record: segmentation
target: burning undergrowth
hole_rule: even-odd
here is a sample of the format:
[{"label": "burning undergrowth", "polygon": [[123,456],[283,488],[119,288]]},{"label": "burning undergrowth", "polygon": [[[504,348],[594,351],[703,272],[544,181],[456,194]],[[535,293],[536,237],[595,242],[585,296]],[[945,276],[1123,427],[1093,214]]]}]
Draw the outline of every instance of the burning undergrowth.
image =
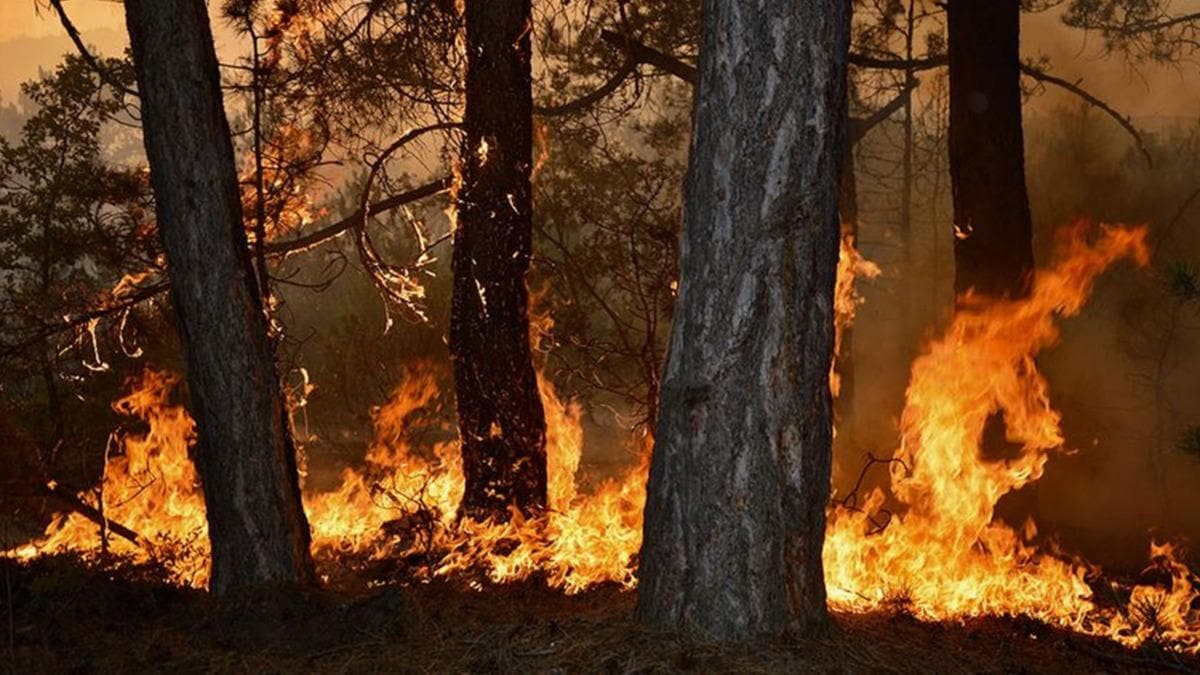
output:
[{"label": "burning undergrowth", "polygon": [[[1058,340],[1057,319],[1080,312],[1098,275],[1121,259],[1147,263],[1144,230],[1118,227],[1090,228],[1081,225],[1064,232],[1056,261],[1037,276],[1030,299],[989,304],[969,297],[942,337],[932,342],[912,368],[898,447],[889,463],[891,490],[876,489],[857,504],[839,501],[831,509],[825,552],[826,578],[831,605],[841,612],[866,613],[897,608],[922,620],[958,621],[987,616],[1027,617],[1069,631],[1107,637],[1131,648],[1149,643],[1188,653],[1200,652],[1200,611],[1195,578],[1172,545],[1155,545],[1145,585],[1107,581],[1098,568],[1036,541],[1033,522],[1017,530],[994,518],[996,502],[1004,495],[1040,478],[1050,453],[1062,451],[1065,442],[1035,355]],[[464,489],[458,445],[453,440],[415,445],[412,431],[438,398],[439,382],[429,367],[411,368],[390,401],[374,413],[374,436],[362,467],[344,469],[334,490],[304,493],[315,555],[328,578],[352,569],[386,582],[464,579],[471,587],[535,579],[571,595],[601,585],[634,588],[648,454],[642,443],[631,449],[638,460],[620,477],[593,481],[580,472],[583,442],[579,405],[561,400],[546,380],[540,382],[548,423],[549,511],[534,519],[514,515],[505,523],[459,521],[455,514]],[[145,431],[114,434],[101,492],[79,496],[113,525],[98,536],[96,518],[74,513],[57,515],[41,539],[9,553],[25,559],[64,550],[158,562],[176,584],[201,588],[207,581],[207,544],[201,492],[187,453],[195,434],[190,416],[171,396],[176,377],[149,369],[114,406],[145,425]],[[987,458],[982,443],[986,423],[1002,414],[1009,442],[1021,450],[1002,462]],[[846,281],[838,287],[843,312],[859,302]],[[868,269],[858,261],[842,265],[843,279]],[[133,536],[113,534],[118,523]],[[885,503],[896,515],[883,515]]]}]

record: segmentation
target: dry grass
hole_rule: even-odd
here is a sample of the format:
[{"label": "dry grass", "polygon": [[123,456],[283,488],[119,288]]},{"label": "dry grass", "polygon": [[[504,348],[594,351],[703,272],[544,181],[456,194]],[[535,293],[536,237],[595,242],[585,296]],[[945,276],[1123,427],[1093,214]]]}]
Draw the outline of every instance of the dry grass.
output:
[{"label": "dry grass", "polygon": [[22,566],[0,560],[0,594],[4,639],[0,655],[10,672],[126,672],[135,671],[214,672],[799,672],[1108,672],[1200,670],[1200,663],[1153,650],[1130,652],[1105,641],[1078,637],[1029,621],[989,619],[962,624],[923,624],[901,613],[836,617],[836,627],[823,637],[773,639],[738,645],[696,642],[681,634],[647,629],[632,622],[634,595],[606,588],[570,598],[530,583],[473,591],[451,582],[406,587],[393,586],[371,591],[328,591],[301,598],[279,594],[235,605],[214,603],[203,594],[154,583],[157,570],[142,568],[90,569],[71,559],[57,557]]}]

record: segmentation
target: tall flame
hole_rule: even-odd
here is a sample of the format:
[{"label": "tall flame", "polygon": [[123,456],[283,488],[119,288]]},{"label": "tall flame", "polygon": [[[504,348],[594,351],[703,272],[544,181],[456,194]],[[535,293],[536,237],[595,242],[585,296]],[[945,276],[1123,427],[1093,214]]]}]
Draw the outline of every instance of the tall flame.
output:
[{"label": "tall flame", "polygon": [[[1148,260],[1144,229],[1103,227],[1094,243],[1089,243],[1084,225],[1066,231],[1055,265],[1037,275],[1028,300],[991,302],[968,296],[945,334],[914,363],[901,422],[901,440],[891,465],[891,492],[904,508],[880,529],[877,517],[887,498],[880,488],[870,493],[862,509],[834,508],[825,544],[826,579],[831,604],[847,611],[865,611],[899,603],[920,618],[939,620],[985,615],[1028,616],[1081,632],[1105,635],[1132,646],[1163,629],[1143,616],[1098,607],[1086,578],[1094,569],[1087,564],[1035,547],[1032,521],[1020,531],[992,518],[999,497],[1040,478],[1049,454],[1063,447],[1059,414],[1050,405],[1048,387],[1035,362],[1035,355],[1058,340],[1055,318],[1079,313],[1097,276],[1118,259],[1131,258],[1144,266]],[[1169,615],[1175,644],[1195,650],[1200,632],[1200,616],[1189,607],[1196,595],[1185,568],[1174,559],[1172,549],[1155,548],[1155,561],[1175,573],[1172,590],[1137,588],[1132,591],[1140,602],[1154,602]],[[1015,459],[993,461],[986,458],[982,446],[985,424],[995,414],[1002,413],[1008,441],[1021,447]]]},{"label": "tall flame", "polygon": [[139,535],[136,543],[111,531],[102,533],[96,522],[76,512],[55,514],[42,540],[16,550],[19,557],[68,551],[95,554],[104,550],[142,562],[157,560],[163,564],[173,583],[201,587],[207,585],[209,550],[204,504],[197,474],[187,452],[195,440],[195,424],[185,408],[170,399],[179,377],[162,371],[147,368],[140,377],[130,381],[131,392],[113,403],[114,411],[145,424],[146,432],[115,432],[110,436],[99,495],[84,492],[78,499],[104,516],[101,520],[117,524]]}]

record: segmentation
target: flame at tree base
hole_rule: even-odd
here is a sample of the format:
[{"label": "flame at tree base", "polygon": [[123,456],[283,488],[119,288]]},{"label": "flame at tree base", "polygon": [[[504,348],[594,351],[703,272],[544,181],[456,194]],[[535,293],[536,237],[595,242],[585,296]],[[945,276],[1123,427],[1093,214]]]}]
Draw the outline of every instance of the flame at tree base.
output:
[{"label": "flame at tree base", "polygon": [[[1080,225],[1065,232],[1055,265],[1037,275],[1031,297],[1018,302],[990,302],[969,298],[944,335],[914,363],[901,422],[901,443],[891,463],[891,496],[904,507],[881,528],[875,524],[888,495],[877,488],[857,510],[844,504],[831,507],[824,557],[830,605],[838,611],[859,612],[899,608],[925,620],[956,620],[984,615],[1027,616],[1077,632],[1105,636],[1132,647],[1151,640],[1181,651],[1200,653],[1200,613],[1191,573],[1168,544],[1151,548],[1152,564],[1171,578],[1170,587],[1146,586],[1119,589],[1130,598],[1124,607],[1100,607],[1089,583],[1100,571],[1084,562],[1035,545],[1033,523],[1018,531],[992,518],[999,498],[1041,477],[1048,456],[1063,446],[1058,414],[1050,405],[1047,385],[1033,358],[1059,338],[1055,318],[1079,313],[1098,275],[1121,258],[1147,262],[1144,230],[1104,226],[1096,233]],[[426,561],[410,570],[409,579],[479,573],[498,583],[537,576],[570,594],[606,582],[634,588],[649,448],[639,447],[639,461],[626,473],[585,492],[577,487],[583,440],[578,405],[561,401],[547,382],[540,382],[548,421],[549,512],[531,520],[515,515],[508,523],[458,522],[455,517],[463,486],[458,443],[440,443],[423,456],[408,445],[409,419],[436,399],[439,384],[429,369],[414,368],[391,400],[375,414],[375,439],[366,455],[366,468],[344,470],[338,490],[304,496],[318,560],[409,558]],[[104,481],[103,513],[143,535],[138,545],[110,537],[111,552],[143,560],[161,559],[176,583],[198,586],[207,584],[207,543],[202,496],[187,454],[195,429],[185,410],[169,401],[173,377],[149,370],[131,394],[115,403],[117,410],[148,422],[149,433],[114,437],[122,450],[109,462]],[[8,553],[22,557],[67,550],[94,553],[99,547],[95,524],[80,515],[56,516],[43,539]],[[1014,459],[986,460],[981,444],[988,418],[1002,413],[1009,441],[1022,449]],[[861,302],[843,275],[838,288],[839,312],[851,312]],[[846,276],[872,269],[848,255],[839,270]]]},{"label": "flame at tree base", "polygon": [[[635,584],[633,559],[639,549],[648,453],[640,452],[643,459],[619,478],[602,481],[595,490],[583,494],[576,488],[583,444],[580,406],[563,402],[543,378],[538,381],[546,413],[549,511],[531,520],[516,512],[503,524],[455,518],[464,487],[458,442],[437,444],[430,460],[414,454],[406,441],[406,421],[436,398],[439,386],[431,371],[421,367],[410,371],[406,381],[375,417],[376,440],[367,454],[368,471],[345,470],[339,490],[305,498],[317,556],[368,550],[376,557],[423,556],[434,560],[427,573],[437,576],[482,570],[493,583],[513,581],[541,574],[551,586],[573,594],[600,583],[616,583],[631,589]],[[380,537],[390,522],[398,524],[403,537]]]},{"label": "flame at tree base", "polygon": [[[1178,562],[1170,546],[1153,547],[1154,564],[1171,573],[1172,588],[1137,587],[1131,590],[1130,612],[1098,608],[1086,578],[1099,571],[1083,562],[1039,549],[1032,542],[1037,530],[1031,521],[1020,532],[993,518],[996,502],[1004,495],[1040,478],[1050,453],[1063,448],[1059,414],[1050,405],[1047,383],[1036,366],[1035,355],[1058,340],[1057,318],[1079,313],[1098,275],[1116,261],[1128,257],[1145,266],[1148,261],[1144,230],[1102,226],[1091,244],[1086,224],[1064,230],[1054,266],[1037,274],[1030,297],[1019,301],[989,301],[968,296],[943,337],[914,362],[901,421],[901,443],[890,464],[891,493],[905,507],[880,530],[875,517],[887,498],[881,489],[870,493],[861,509],[834,507],[827,532],[824,557],[830,604],[846,611],[866,611],[896,604],[922,619],[941,620],[989,615],[1027,616],[1079,632],[1105,635],[1132,647],[1154,638],[1192,652],[1200,648],[1200,614],[1190,606],[1196,597],[1187,568]],[[1015,459],[986,460],[982,441],[988,418],[1002,413],[1009,443],[1021,447]]]}]

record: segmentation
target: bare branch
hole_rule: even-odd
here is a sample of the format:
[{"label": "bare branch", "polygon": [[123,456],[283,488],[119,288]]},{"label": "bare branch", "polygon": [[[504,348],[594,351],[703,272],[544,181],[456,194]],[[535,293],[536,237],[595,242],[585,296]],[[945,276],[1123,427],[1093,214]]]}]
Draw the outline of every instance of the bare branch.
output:
[{"label": "bare branch", "polygon": [[918,80],[912,79],[906,85],[904,89],[885,105],[866,118],[850,118],[848,133],[850,146],[856,145],[870,130],[890,117],[904,106],[910,98],[912,93],[919,84]]},{"label": "bare branch", "polygon": [[1021,69],[1024,74],[1039,82],[1055,85],[1077,96],[1105,113],[1117,122],[1132,138],[1149,166],[1153,167],[1153,159],[1139,131],[1133,126],[1128,117],[1124,116],[1100,99],[1080,87],[1078,82],[1074,83],[1045,72],[1029,64],[1022,64]]},{"label": "bare branch", "polygon": [[601,31],[601,38],[620,49],[634,62],[653,66],[686,82],[695,85],[698,80],[698,71],[696,67],[670,55],[648,46],[634,38],[605,29]]},{"label": "bare branch", "polygon": [[[352,213],[334,223],[315,231],[290,240],[269,242],[266,248],[268,254],[276,256],[286,256],[307,251],[339,236],[355,227],[365,216],[360,207]],[[400,207],[447,191],[452,183],[452,177],[444,176],[416,188],[373,203],[369,205],[369,212],[373,214],[385,213]]]},{"label": "bare branch", "polygon": [[944,55],[932,56],[909,60],[898,58],[881,58],[851,52],[849,56],[849,64],[865,68],[891,70],[910,70],[916,72],[932,69],[948,65],[948,57]]},{"label": "bare branch", "polygon": [[534,106],[534,114],[543,117],[563,116],[573,114],[588,109],[613,93],[636,72],[638,63],[632,56],[627,56],[626,60],[622,65],[607,81],[594,91],[587,94],[573,101],[555,106]]}]

